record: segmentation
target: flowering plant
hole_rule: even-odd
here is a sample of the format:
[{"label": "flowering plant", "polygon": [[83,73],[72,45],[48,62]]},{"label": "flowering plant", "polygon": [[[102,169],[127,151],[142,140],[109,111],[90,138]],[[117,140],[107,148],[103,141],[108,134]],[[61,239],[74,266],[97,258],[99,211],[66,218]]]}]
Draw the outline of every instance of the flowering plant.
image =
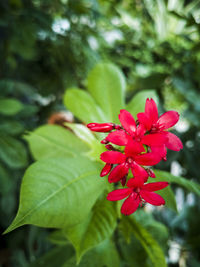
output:
[{"label": "flowering plant", "polygon": [[[52,243],[60,245],[51,253],[59,259],[59,266],[100,266],[119,267],[123,261],[137,266],[137,252],[136,247],[139,242],[139,251],[145,264],[151,260],[154,267],[166,266],[165,256],[163,250],[165,251],[168,238],[168,232],[165,225],[157,221],[143,209],[135,210],[145,202],[155,205],[161,205],[165,203],[166,208],[172,209],[173,214],[177,211],[175,197],[170,185],[174,183],[184,187],[200,196],[200,189],[199,185],[182,177],[178,177],[167,172],[150,168],[163,160],[167,160],[167,149],[178,151],[182,148],[182,144],[178,137],[167,130],[178,122],[179,116],[176,111],[168,111],[159,117],[156,104],[158,98],[154,90],[147,90],[136,93],[127,105],[125,101],[125,78],[119,69],[111,64],[98,64],[90,73],[87,80],[88,91],[77,88],[68,88],[64,96],[64,104],[81,123],[64,123],[64,127],[53,125],[44,125],[27,134],[25,138],[29,145],[31,153],[35,161],[26,171],[22,180],[20,192],[19,207],[16,217],[4,233],[7,233],[26,224],[31,224],[36,226],[56,229],[49,237]],[[120,216],[119,207],[115,200],[125,199],[121,209],[122,213],[131,216]],[[98,178],[99,174],[103,177],[108,175],[108,183]],[[119,121],[116,115],[120,112]],[[46,263],[47,257],[41,261]],[[162,242],[157,238],[162,236]],[[99,142],[104,134],[103,141]],[[51,262],[44,265],[50,266]],[[131,251],[128,256],[127,250]],[[137,121],[133,118],[137,116]]]}]

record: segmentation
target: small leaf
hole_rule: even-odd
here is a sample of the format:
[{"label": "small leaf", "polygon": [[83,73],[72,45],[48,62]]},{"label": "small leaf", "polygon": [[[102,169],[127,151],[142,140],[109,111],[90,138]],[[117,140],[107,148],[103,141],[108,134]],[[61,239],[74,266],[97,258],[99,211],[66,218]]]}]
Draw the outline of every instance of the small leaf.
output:
[{"label": "small leaf", "polygon": [[12,191],[10,191],[13,185],[13,181],[9,178],[11,178],[8,173],[6,169],[5,169],[1,163],[0,164],[0,193],[3,195],[9,192],[9,193]]},{"label": "small leaf", "polygon": [[5,121],[1,120],[0,128],[0,132],[5,134],[5,133],[10,135],[13,136],[17,135],[23,132],[24,131],[24,127],[23,126],[20,122],[12,120],[7,120]]},{"label": "small leaf", "polygon": [[162,266],[163,267],[168,266],[166,265],[165,256],[162,250],[159,245],[156,241],[147,230],[140,225],[133,217],[122,217],[121,227],[125,228],[127,233],[128,229],[129,229],[129,234],[132,232],[136,238],[140,241],[141,244],[144,248],[147,253],[153,264],[153,266],[158,267]]},{"label": "small leaf", "polygon": [[90,147],[90,152],[89,150],[86,154],[90,159],[98,161],[102,163],[102,162],[100,159],[100,154],[104,152],[105,150],[104,146],[100,143],[100,142],[88,128],[82,124],[69,123],[65,123],[65,125],[72,129],[78,138],[79,138]]},{"label": "small leaf", "polygon": [[79,139],[72,133],[68,130],[56,125],[46,125],[36,129],[35,131],[30,133],[30,134],[25,136],[25,138],[28,142],[32,153],[35,159],[37,160],[45,158],[56,157],[69,156],[73,157],[76,155],[87,151],[88,147]]},{"label": "small leaf", "polygon": [[93,208],[91,214],[83,221],[79,224],[72,227],[65,229],[65,233],[67,237],[72,243],[76,250],[77,256],[77,260],[79,263],[81,258],[86,251],[96,246],[103,241],[111,236],[116,226],[116,219],[115,203],[111,203],[104,199],[97,202]]},{"label": "small leaf", "polygon": [[53,232],[49,234],[48,239],[51,243],[58,245],[65,245],[69,244],[69,242],[66,238],[62,230],[57,230],[53,231]]},{"label": "small leaf", "polygon": [[19,168],[23,167],[27,165],[27,152],[25,147],[23,143],[12,137],[7,135],[8,136],[1,135],[0,138],[0,157],[9,167],[14,168]]},{"label": "small leaf", "polygon": [[101,165],[90,161],[86,158],[82,157],[72,158],[54,158],[41,160],[35,163],[28,168],[23,178],[20,195],[20,203],[17,215],[13,222],[6,231],[7,233],[20,226],[27,224],[32,224],[38,226],[59,228],[70,227],[81,222],[88,214],[99,196],[105,188],[105,182],[99,179],[100,167]]},{"label": "small leaf", "polygon": [[121,108],[124,108],[125,102],[125,89],[126,85],[124,76],[120,70],[114,65],[109,63],[102,63],[97,65],[90,73],[88,77],[88,89],[90,93],[93,97],[97,103],[108,117],[107,121],[114,122],[118,121],[117,117]]},{"label": "small leaf", "polygon": [[72,89],[67,89],[65,94],[64,97],[64,103],[67,108],[80,120],[85,123],[95,122],[99,122],[100,123],[106,121],[107,121],[107,117],[96,103],[92,96],[87,92],[77,88],[70,88]]},{"label": "small leaf", "polygon": [[192,181],[191,181],[179,176],[175,176],[168,172],[159,170],[155,170],[156,178],[159,181],[166,181],[170,183],[175,183],[196,194],[199,196],[200,196],[200,185]]},{"label": "small leaf", "polygon": [[60,246],[51,250],[48,252],[43,256],[30,264],[30,267],[59,267],[63,266],[64,263],[73,256],[74,252],[74,250],[72,246],[68,245],[64,246]]},{"label": "small leaf", "polygon": [[18,113],[23,109],[23,105],[18,100],[9,98],[2,98],[4,99],[0,99],[0,113],[4,115],[10,116],[14,115]]},{"label": "small leaf", "polygon": [[110,240],[106,240],[100,244],[96,247],[91,250],[84,255],[80,263],[81,264],[76,265],[76,259],[75,257],[71,257],[62,267],[70,267],[74,266],[81,267],[119,267],[120,265],[120,261],[119,256],[114,243]]},{"label": "small leaf", "polygon": [[148,98],[153,98],[156,103],[158,104],[158,97],[155,91],[153,90],[143,90],[135,95],[127,105],[126,108],[133,116],[135,119],[138,112],[144,112],[146,100]]}]

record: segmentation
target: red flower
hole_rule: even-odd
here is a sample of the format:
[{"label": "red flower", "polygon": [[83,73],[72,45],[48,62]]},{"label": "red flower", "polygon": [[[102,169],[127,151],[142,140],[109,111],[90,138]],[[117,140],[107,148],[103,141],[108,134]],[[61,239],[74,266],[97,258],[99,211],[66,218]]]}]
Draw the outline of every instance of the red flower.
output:
[{"label": "red flower", "polygon": [[[102,153],[100,157],[102,161],[106,162],[106,166],[102,169],[101,176],[105,176],[102,173],[104,169],[109,169],[107,164],[118,164],[111,172],[109,175],[108,180],[111,184],[113,182],[117,182],[120,180],[125,176],[128,174],[130,168],[134,176],[136,175],[139,176],[139,175],[145,179],[147,179],[149,175],[148,176],[148,172],[142,167],[138,165],[149,166],[151,166],[157,164],[160,160],[160,155],[152,153],[146,153],[142,154],[140,153],[145,152],[145,150],[141,143],[131,140],[130,139],[125,149],[125,154],[122,153],[117,151],[107,151]],[[109,173],[109,171],[105,174],[105,175]]]},{"label": "red flower", "polygon": [[157,106],[154,100],[152,99],[147,99],[146,101],[145,108],[145,112],[137,114],[138,120],[145,128],[151,134],[160,134],[166,137],[167,137],[165,144],[167,148],[176,151],[178,151],[183,148],[183,146],[181,140],[175,135],[169,132],[165,131],[173,126],[177,123],[179,119],[179,115],[178,112],[174,111],[168,111],[163,114],[159,117],[158,115],[158,111]]},{"label": "red flower", "polygon": [[114,144],[121,146],[126,146],[128,143],[130,139],[134,140],[142,144],[150,146],[160,146],[167,142],[167,138],[163,134],[157,133],[145,135],[146,130],[143,124],[141,124],[138,126],[136,126],[136,123],[132,115],[126,110],[120,110],[119,119],[124,129],[119,130],[109,133],[107,137],[106,136],[106,140]]},{"label": "red flower", "polygon": [[111,201],[115,201],[120,200],[126,198],[121,208],[121,212],[125,215],[129,215],[135,212],[139,206],[140,205],[144,202],[147,202],[153,205],[159,206],[165,204],[165,200],[159,195],[153,192],[163,189],[167,186],[168,186],[168,182],[158,182],[146,184],[144,184],[144,180],[139,177],[135,178],[131,178],[128,182],[127,184],[128,188],[114,190],[108,194],[107,199]]}]

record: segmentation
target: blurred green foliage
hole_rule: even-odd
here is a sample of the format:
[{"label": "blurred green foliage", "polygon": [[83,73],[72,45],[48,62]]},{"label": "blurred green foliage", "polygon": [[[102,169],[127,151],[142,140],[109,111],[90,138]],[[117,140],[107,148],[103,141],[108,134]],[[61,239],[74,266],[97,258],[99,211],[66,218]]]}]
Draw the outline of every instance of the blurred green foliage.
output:
[{"label": "blurred green foliage", "polygon": [[[199,182],[200,122],[200,96],[199,92],[200,82],[200,4],[198,0],[78,0],[61,0],[57,1],[43,0],[0,0],[0,7],[0,168],[0,211],[1,217],[0,226],[2,233],[9,224],[16,213],[21,178],[25,169],[32,160],[28,148],[23,138],[24,131],[29,131],[46,122],[52,113],[64,109],[62,99],[65,89],[71,87],[78,87],[82,88],[86,85],[85,76],[98,61],[111,61],[121,68],[127,79],[127,89],[128,101],[138,92],[148,89],[155,89],[159,97],[160,111],[167,109],[177,109],[181,114],[181,120],[177,132],[184,144],[184,150],[179,153],[169,153],[168,161],[159,165],[160,169],[169,171],[174,162],[178,165],[179,174]],[[179,261],[193,267],[198,266],[200,237],[199,225],[200,221],[199,199],[194,195],[183,190],[179,190],[174,186],[175,191],[181,204],[180,211],[177,215],[172,211],[154,211],[154,217],[169,228],[169,236],[166,251],[178,243]],[[0,266],[27,266],[41,256],[52,246],[47,240],[48,231],[28,226],[2,237],[0,252]],[[141,267],[141,257],[145,258],[145,252],[133,237],[130,241],[136,251],[135,258]],[[130,254],[123,250],[124,240],[119,236],[120,244],[119,249],[125,267],[127,261],[131,262]],[[44,257],[58,257],[64,251],[62,247]],[[101,247],[90,253],[97,255],[104,255],[105,251]],[[173,261],[169,256],[169,266],[178,266],[178,260]],[[75,265],[73,255],[71,261],[71,266]],[[69,248],[69,258],[73,254]],[[86,267],[88,259],[84,259]],[[112,243],[105,246],[113,247]]]}]

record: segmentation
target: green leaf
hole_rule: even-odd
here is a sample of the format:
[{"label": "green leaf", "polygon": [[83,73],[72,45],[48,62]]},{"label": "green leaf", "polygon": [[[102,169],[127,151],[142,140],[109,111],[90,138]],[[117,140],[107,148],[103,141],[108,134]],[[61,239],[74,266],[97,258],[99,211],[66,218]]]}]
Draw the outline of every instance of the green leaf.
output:
[{"label": "green leaf", "polygon": [[146,100],[148,98],[153,98],[156,103],[158,104],[158,97],[155,90],[143,90],[135,95],[130,101],[127,105],[126,108],[133,116],[135,119],[138,112],[144,112]]},{"label": "green leaf", "polygon": [[168,266],[166,265],[165,256],[162,250],[157,242],[147,230],[132,217],[122,217],[121,227],[125,228],[127,233],[128,230],[130,235],[130,233],[133,233],[135,237],[139,240],[141,244],[144,248],[147,253],[153,264],[153,266],[158,267],[162,266],[163,267]]},{"label": "green leaf", "polygon": [[164,248],[166,249],[167,245],[167,241],[169,237],[169,234],[168,229],[164,224],[160,222],[155,220],[152,214],[152,213],[147,212],[143,209],[139,209],[134,215],[134,216],[138,223],[144,227],[148,232],[150,232],[154,239],[156,239],[159,244]]},{"label": "green leaf", "polygon": [[64,97],[64,103],[67,108],[80,120],[85,123],[96,122],[102,123],[108,120],[107,117],[96,103],[92,96],[87,92],[77,88],[70,88],[72,89],[67,89],[65,94]]},{"label": "green leaf", "polygon": [[4,115],[10,116],[14,115],[18,113],[23,109],[23,105],[18,100],[9,98],[2,98],[4,99],[0,99],[0,113]]},{"label": "green leaf", "polygon": [[59,267],[63,266],[64,263],[73,256],[74,252],[74,250],[72,246],[68,245],[64,246],[60,246],[51,250],[43,256],[32,263],[31,262],[30,267]]},{"label": "green leaf", "polygon": [[24,129],[23,125],[19,122],[12,120],[14,121],[10,120],[5,120],[7,121],[1,121],[0,128],[0,132],[3,133],[10,134],[8,135],[14,136],[19,134],[23,132],[24,130]]},{"label": "green leaf", "polygon": [[30,149],[33,155],[36,160],[53,157],[61,157],[68,156],[75,157],[75,155],[88,151],[88,147],[79,139],[72,133],[68,130],[56,125],[46,125],[36,129],[35,131],[30,133],[30,134],[25,136],[25,139],[29,142]]},{"label": "green leaf", "polygon": [[191,181],[179,176],[175,176],[168,172],[163,171],[159,170],[155,170],[155,174],[157,178],[155,178],[159,181],[166,181],[170,183],[175,183],[196,194],[199,196],[200,196],[200,185],[192,181]]},{"label": "green leaf", "polygon": [[69,244],[69,242],[66,238],[62,230],[57,230],[53,231],[53,232],[49,234],[48,239],[51,243],[58,245],[64,245]]},{"label": "green leaf", "polygon": [[11,189],[13,185],[13,181],[11,180],[9,175],[7,171],[0,162],[0,193],[3,195],[9,192]]},{"label": "green leaf", "polygon": [[59,228],[70,227],[81,222],[89,213],[95,202],[106,186],[105,182],[99,179],[100,165],[90,161],[87,158],[81,157],[75,158],[52,158],[42,160],[35,163],[28,168],[23,178],[20,195],[20,203],[17,215],[13,222],[6,231],[6,233],[16,228],[25,224],[32,224],[38,226]]},{"label": "green leaf", "polygon": [[[165,205],[169,208],[176,212],[178,212],[176,202],[175,196],[170,186],[170,185],[165,188],[156,192],[158,194],[162,196],[165,200]],[[156,181],[155,180],[154,178],[149,177],[149,180],[148,181],[150,182],[166,181],[166,180],[159,176],[158,175],[158,178],[156,174]],[[155,171],[157,172],[156,169]]]},{"label": "green leaf", "polygon": [[7,135],[8,136],[1,135],[0,138],[0,157],[9,167],[14,168],[19,168],[23,167],[27,165],[27,152],[25,147],[23,143],[12,137]]},{"label": "green leaf", "polygon": [[76,258],[74,257],[70,258],[62,267],[70,267],[74,266],[81,267],[119,267],[120,263],[119,256],[114,243],[110,240],[106,240],[100,244],[96,247],[85,254],[82,259],[80,263],[81,264],[76,265]]},{"label": "green leaf", "polygon": [[65,123],[65,125],[72,129],[73,131],[76,135],[79,138],[90,147],[90,151],[86,153],[87,156],[93,160],[100,161],[102,164],[102,162],[100,159],[100,154],[104,152],[105,150],[105,148],[95,136],[87,127],[82,124],[69,123]]},{"label": "green leaf", "polygon": [[65,233],[67,237],[72,243],[76,250],[77,258],[77,262],[80,262],[81,258],[86,251],[96,246],[103,241],[111,236],[116,226],[116,218],[115,203],[110,203],[104,198],[98,201],[93,208],[91,214],[83,221],[79,224],[72,227],[65,229]]},{"label": "green leaf", "polygon": [[114,65],[109,63],[102,63],[97,65],[90,73],[88,77],[88,89],[91,94],[97,103],[108,117],[108,121],[113,122],[118,122],[118,115],[121,108],[124,108],[125,102],[125,89],[126,85],[124,76],[120,70]]}]

